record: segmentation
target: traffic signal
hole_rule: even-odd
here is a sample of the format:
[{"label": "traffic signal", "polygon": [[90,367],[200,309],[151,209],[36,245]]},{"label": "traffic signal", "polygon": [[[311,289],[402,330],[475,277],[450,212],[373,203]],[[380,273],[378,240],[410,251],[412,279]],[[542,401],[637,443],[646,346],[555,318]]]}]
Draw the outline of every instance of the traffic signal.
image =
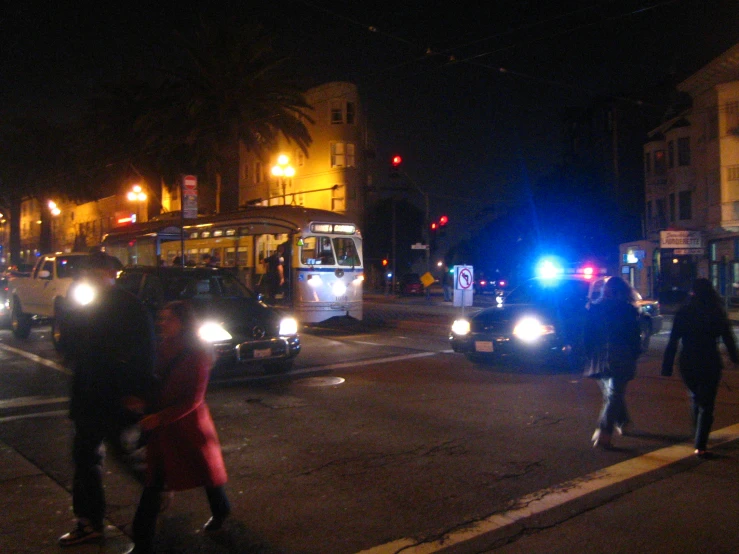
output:
[{"label": "traffic signal", "polygon": [[442,215],[439,219],[439,226],[445,226],[448,222],[448,218],[446,215]]},{"label": "traffic signal", "polygon": [[435,221],[430,223],[430,227],[431,231],[435,231],[438,229],[439,225],[439,223]]},{"label": "traffic signal", "polygon": [[402,157],[396,154],[391,157],[391,164],[389,176],[392,178],[398,178],[400,175],[400,167],[402,163]]},{"label": "traffic signal", "polygon": [[385,258],[383,259],[382,260],[382,266],[385,267],[388,265],[389,261],[389,260]]}]

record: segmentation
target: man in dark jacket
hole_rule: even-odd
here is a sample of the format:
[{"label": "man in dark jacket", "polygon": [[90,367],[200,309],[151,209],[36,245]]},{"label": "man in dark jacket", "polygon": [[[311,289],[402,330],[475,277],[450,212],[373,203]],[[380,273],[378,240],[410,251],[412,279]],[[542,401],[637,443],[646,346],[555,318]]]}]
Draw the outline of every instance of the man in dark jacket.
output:
[{"label": "man in dark jacket", "polygon": [[710,454],[707,450],[707,443],[713,421],[713,415],[716,395],[721,378],[723,365],[718,346],[719,337],[724,343],[732,362],[737,363],[739,357],[731,325],[711,282],[703,277],[695,280],[691,297],[688,303],[679,310],[675,316],[669,341],[664,354],[661,375],[671,376],[679,341],[682,341],[682,349],[679,356],[679,369],[684,382],[690,392],[692,418],[695,429],[695,455],[705,457]]},{"label": "man in dark jacket", "polygon": [[73,453],[75,468],[73,483],[73,509],[78,521],[74,529],[60,537],[59,545],[66,546],[103,540],[105,501],[102,482],[104,451],[103,440],[117,444],[124,421],[123,398],[127,396],[146,398],[152,373],[154,357],[154,327],[150,313],[136,297],[116,285],[116,259],[101,252],[90,255],[89,266],[71,287],[68,310],[69,340],[66,350],[73,364],[70,416],[75,426]]}]

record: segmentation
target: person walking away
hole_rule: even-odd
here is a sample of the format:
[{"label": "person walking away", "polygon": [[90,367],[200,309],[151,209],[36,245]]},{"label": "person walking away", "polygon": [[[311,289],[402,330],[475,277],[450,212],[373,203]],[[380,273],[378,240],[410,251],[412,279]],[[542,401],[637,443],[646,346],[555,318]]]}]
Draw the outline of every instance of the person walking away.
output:
[{"label": "person walking away", "polygon": [[190,304],[180,301],[174,301],[164,306],[157,316],[157,326],[160,340],[157,351],[157,362],[155,372],[157,393],[152,406],[154,412],[143,418],[139,423],[143,431],[148,431],[146,483],[133,522],[134,554],[152,553],[161,494],[164,490],[175,491],[204,487],[212,514],[211,519],[204,525],[204,532],[218,531],[230,513],[230,505],[224,489],[227,475],[215,426],[205,400],[210,371],[214,360],[213,354],[197,336],[197,323]]},{"label": "person walking away", "polygon": [[284,253],[285,249],[283,244],[279,244],[272,255],[268,256],[264,261],[266,265],[266,273],[264,277],[268,295],[268,300],[270,304],[274,304],[276,300],[276,296],[282,289],[285,282],[284,269],[285,262]]},{"label": "person walking away", "polygon": [[661,375],[671,376],[679,342],[683,341],[679,356],[679,370],[690,396],[692,421],[694,428],[694,440],[695,454],[700,457],[711,456],[706,446],[713,422],[715,401],[722,374],[723,365],[718,345],[719,338],[723,341],[732,362],[736,364],[738,360],[737,347],[729,319],[721,304],[721,299],[708,279],[699,278],[694,281],[691,296],[687,304],[678,310],[675,316],[668,344],[664,353]]},{"label": "person walking away", "polygon": [[[72,363],[73,371],[70,400],[70,417],[74,423],[73,456],[74,465],[73,488],[73,510],[77,519],[75,529],[59,537],[59,544],[64,547],[103,540],[105,501],[102,479],[104,455],[103,441],[117,445],[126,420],[121,400],[128,395],[145,397],[150,386],[153,367],[155,337],[152,318],[145,305],[133,295],[116,285],[115,279],[119,261],[103,252],[94,252],[87,261],[88,266],[72,286],[70,305],[67,313],[69,337],[66,353]],[[75,293],[89,291],[87,301],[75,302]]]},{"label": "person walking away", "polygon": [[613,431],[623,434],[626,425],[630,422],[625,399],[627,383],[635,377],[637,359],[641,351],[640,331],[637,308],[635,306],[635,297],[630,286],[621,277],[611,277],[604,286],[603,295],[599,302],[592,304],[588,312],[584,338],[585,347],[589,360],[589,367],[586,371],[586,376],[597,379],[603,396],[603,404],[596,429],[591,439],[595,447],[610,448]]}]

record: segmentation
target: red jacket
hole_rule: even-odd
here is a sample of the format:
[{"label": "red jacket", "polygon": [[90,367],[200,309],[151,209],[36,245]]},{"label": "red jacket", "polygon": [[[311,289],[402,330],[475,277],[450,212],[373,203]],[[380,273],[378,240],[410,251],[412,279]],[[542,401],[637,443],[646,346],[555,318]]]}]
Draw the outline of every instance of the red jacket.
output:
[{"label": "red jacket", "polygon": [[158,400],[159,411],[141,421],[142,428],[151,432],[147,446],[147,482],[151,484],[155,471],[159,468],[163,469],[166,488],[170,490],[183,490],[204,486],[221,486],[227,481],[227,475],[215,426],[205,401],[205,396],[213,357],[206,350],[186,349],[173,364],[164,380]]}]

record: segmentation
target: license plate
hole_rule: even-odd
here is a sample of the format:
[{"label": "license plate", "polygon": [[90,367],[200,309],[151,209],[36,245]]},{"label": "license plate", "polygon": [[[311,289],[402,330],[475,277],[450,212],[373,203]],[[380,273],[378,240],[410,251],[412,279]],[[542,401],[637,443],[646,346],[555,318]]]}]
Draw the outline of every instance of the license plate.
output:
[{"label": "license plate", "polygon": [[272,354],[272,350],[268,348],[269,349],[255,349],[254,352],[254,358],[267,358],[271,356]]},{"label": "license plate", "polygon": [[475,341],[475,348],[476,352],[493,352],[494,350],[493,346],[493,342],[489,341]]}]

